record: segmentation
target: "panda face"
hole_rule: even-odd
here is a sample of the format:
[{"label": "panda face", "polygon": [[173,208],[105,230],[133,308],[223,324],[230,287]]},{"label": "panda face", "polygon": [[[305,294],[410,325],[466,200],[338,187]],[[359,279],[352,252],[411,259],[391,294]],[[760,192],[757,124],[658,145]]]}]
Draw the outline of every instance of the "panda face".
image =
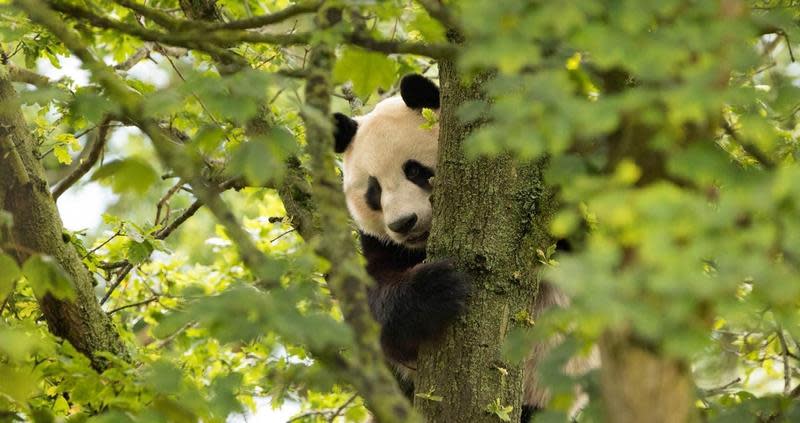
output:
[{"label": "panda face", "polygon": [[360,230],[378,238],[400,244],[412,249],[424,248],[430,230],[432,215],[430,198],[438,151],[438,125],[428,128],[422,127],[426,122],[420,111],[421,106],[438,109],[439,96],[437,87],[430,81],[418,75],[405,77],[401,83],[401,95],[383,100],[369,114],[351,119],[341,115],[336,115],[336,152],[343,152],[343,185],[349,211]]},{"label": "panda face", "polygon": [[434,175],[438,149],[438,127],[422,128],[425,120],[418,111],[408,108],[400,97],[394,97],[383,101],[370,113],[355,119],[359,125],[356,134],[343,156],[344,190],[349,210],[359,228],[368,234],[413,248],[424,248],[430,227],[432,214],[430,196],[432,187],[430,180]]}]

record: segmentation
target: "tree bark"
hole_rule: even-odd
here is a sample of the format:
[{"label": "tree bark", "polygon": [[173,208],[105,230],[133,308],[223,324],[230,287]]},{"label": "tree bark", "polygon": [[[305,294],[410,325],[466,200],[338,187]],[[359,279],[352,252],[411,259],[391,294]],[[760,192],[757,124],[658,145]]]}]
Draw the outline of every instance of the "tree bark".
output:
[{"label": "tree bark", "polygon": [[102,311],[94,294],[92,283],[93,279],[74,247],[62,239],[63,225],[46,181],[43,168],[35,153],[36,143],[28,130],[19,106],[16,93],[8,79],[0,74],[0,175],[0,207],[13,216],[13,223],[10,229],[0,233],[0,244],[16,258],[20,265],[33,253],[51,255],[70,276],[76,295],[74,302],[60,301],[47,294],[38,299],[43,314],[52,333],[69,341],[76,349],[90,358],[95,369],[102,370],[108,366],[107,361],[97,356],[96,352],[105,351],[121,357],[127,357],[127,352],[110,318]]},{"label": "tree bark", "polygon": [[606,333],[600,343],[602,367],[601,372],[601,392],[605,407],[606,417],[609,422],[624,423],[650,422],[655,423],[683,423],[693,421],[693,387],[688,366],[678,361],[666,358],[644,348],[624,333]]},{"label": "tree bark", "polygon": [[415,405],[430,422],[499,422],[498,416],[488,411],[489,405],[498,402],[502,406],[512,406],[511,421],[520,421],[523,374],[521,362],[506,362],[501,353],[506,336],[515,323],[512,317],[519,312],[531,312],[537,284],[535,250],[549,244],[545,223],[550,219],[549,195],[541,179],[542,164],[521,164],[504,155],[491,159],[467,160],[461,144],[474,125],[464,125],[456,116],[457,108],[464,102],[482,97],[480,83],[464,87],[453,61],[445,60],[439,63],[442,98],[438,165],[433,198],[433,227],[428,247],[429,260],[452,258],[460,270],[467,272],[472,278],[472,290],[466,315],[450,328],[441,342],[422,346],[419,354],[416,393],[441,395],[442,401],[435,401],[424,395],[415,397]]}]

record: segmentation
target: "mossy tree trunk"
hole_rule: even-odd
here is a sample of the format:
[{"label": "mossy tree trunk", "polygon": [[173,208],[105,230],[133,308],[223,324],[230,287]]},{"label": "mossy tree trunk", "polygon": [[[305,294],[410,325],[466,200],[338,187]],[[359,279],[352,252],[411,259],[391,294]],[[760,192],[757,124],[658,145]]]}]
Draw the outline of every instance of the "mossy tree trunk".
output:
[{"label": "mossy tree trunk", "polygon": [[415,405],[430,422],[499,422],[498,416],[487,411],[489,405],[498,401],[503,406],[512,406],[511,421],[518,421],[520,417],[523,374],[521,363],[504,361],[501,350],[507,335],[515,323],[512,317],[519,312],[531,310],[537,284],[535,250],[549,245],[545,226],[550,217],[548,195],[541,178],[541,166],[517,163],[508,156],[474,160],[465,157],[461,144],[473,128],[460,122],[455,114],[460,104],[481,97],[481,82],[465,87],[453,61],[442,61],[439,66],[442,103],[440,118],[440,148],[433,200],[434,216],[432,233],[428,248],[430,260],[449,258],[454,260],[458,268],[471,276],[473,285],[466,315],[450,328],[441,342],[423,346],[419,356],[416,392],[442,396],[442,401],[434,401],[422,396],[415,396]]},{"label": "mossy tree trunk", "polygon": [[107,366],[107,362],[94,354],[100,351],[106,351],[121,357],[127,356],[124,346],[110,319],[102,310],[94,294],[91,275],[73,246],[62,239],[63,225],[46,181],[43,167],[36,155],[36,144],[23,118],[16,93],[8,79],[0,76],[0,208],[12,216],[13,222],[10,228],[0,229],[0,245],[21,264],[32,254],[43,254],[52,256],[71,278],[76,295],[74,302],[58,300],[47,294],[38,299],[41,309],[50,330],[54,334],[69,341],[76,349],[89,357],[95,369],[102,370]]}]

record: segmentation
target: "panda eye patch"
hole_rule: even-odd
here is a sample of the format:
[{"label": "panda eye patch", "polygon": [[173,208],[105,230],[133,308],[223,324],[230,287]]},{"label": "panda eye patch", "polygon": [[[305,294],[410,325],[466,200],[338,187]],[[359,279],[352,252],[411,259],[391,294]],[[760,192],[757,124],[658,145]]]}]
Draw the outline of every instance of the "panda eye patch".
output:
[{"label": "panda eye patch", "polygon": [[381,210],[381,199],[382,189],[376,177],[370,176],[368,180],[368,186],[367,190],[365,194],[365,199],[366,203],[370,209],[377,211]]},{"label": "panda eye patch", "polygon": [[407,179],[416,185],[426,190],[432,190],[429,179],[435,175],[433,169],[423,165],[415,160],[407,160],[403,165],[403,171]]}]

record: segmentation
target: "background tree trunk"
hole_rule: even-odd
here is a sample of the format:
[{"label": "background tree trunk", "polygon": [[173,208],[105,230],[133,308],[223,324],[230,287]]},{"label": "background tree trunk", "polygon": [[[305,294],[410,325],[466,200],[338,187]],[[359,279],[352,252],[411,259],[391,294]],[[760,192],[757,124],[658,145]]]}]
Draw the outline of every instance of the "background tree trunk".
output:
[{"label": "background tree trunk", "polygon": [[458,268],[471,274],[473,287],[466,315],[450,328],[441,342],[423,346],[418,361],[417,393],[430,393],[443,398],[440,402],[416,395],[415,404],[429,422],[498,422],[498,417],[487,411],[489,405],[498,401],[503,406],[512,406],[511,421],[519,421],[523,375],[521,363],[505,361],[501,352],[506,336],[514,324],[512,317],[518,312],[531,310],[537,284],[535,250],[550,243],[544,224],[549,220],[548,195],[541,179],[541,166],[515,163],[508,155],[492,159],[467,160],[462,150],[462,142],[475,125],[463,125],[455,114],[463,102],[481,98],[481,83],[463,87],[454,61],[443,61],[439,63],[442,100],[438,165],[433,198],[434,218],[428,249],[430,260],[453,258]]},{"label": "background tree trunk", "polygon": [[69,341],[76,349],[89,357],[95,369],[102,370],[107,366],[106,360],[96,356],[95,352],[106,351],[125,358],[127,353],[111,320],[102,310],[94,294],[91,276],[74,247],[62,239],[63,225],[46,181],[43,167],[35,154],[36,144],[28,129],[20,110],[15,90],[6,78],[0,77],[0,157],[0,207],[13,216],[13,226],[8,230],[0,233],[0,244],[16,258],[20,265],[33,253],[51,255],[70,276],[76,295],[74,302],[57,300],[48,294],[38,299],[42,312],[52,333]]},{"label": "background tree trunk", "polygon": [[600,343],[601,358],[603,365],[601,373],[601,385],[607,420],[611,422],[624,423],[652,422],[657,423],[682,423],[692,421],[694,383],[690,380],[689,366],[659,355],[642,347],[625,334],[608,332]]}]

